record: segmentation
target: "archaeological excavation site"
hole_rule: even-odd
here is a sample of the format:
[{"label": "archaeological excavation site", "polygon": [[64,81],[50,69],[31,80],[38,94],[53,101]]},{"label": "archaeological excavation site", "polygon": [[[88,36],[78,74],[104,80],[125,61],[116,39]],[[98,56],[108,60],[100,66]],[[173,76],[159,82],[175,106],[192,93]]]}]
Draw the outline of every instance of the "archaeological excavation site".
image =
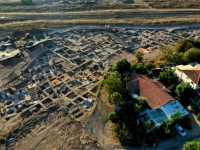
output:
[{"label": "archaeological excavation site", "polygon": [[144,50],[144,62],[152,61],[156,59],[160,53],[159,47],[163,45],[170,44],[174,45],[180,38],[195,39],[200,35],[200,31],[198,27],[187,27],[181,26],[160,28],[162,27],[145,27],[141,28],[135,27],[101,26],[80,26],[74,27],[70,26],[61,28],[35,29],[13,32],[0,38],[0,106],[1,110],[0,121],[0,130],[1,146],[8,150],[15,149],[23,150],[25,146],[28,149],[61,149],[65,150],[74,149],[78,150],[83,149],[91,150],[98,149],[120,149],[121,145],[110,138],[110,136],[107,113],[113,111],[113,107],[102,99],[103,95],[99,94],[100,87],[99,82],[103,76],[110,71],[114,63],[125,57],[130,63],[135,61],[134,54],[137,49]]}]

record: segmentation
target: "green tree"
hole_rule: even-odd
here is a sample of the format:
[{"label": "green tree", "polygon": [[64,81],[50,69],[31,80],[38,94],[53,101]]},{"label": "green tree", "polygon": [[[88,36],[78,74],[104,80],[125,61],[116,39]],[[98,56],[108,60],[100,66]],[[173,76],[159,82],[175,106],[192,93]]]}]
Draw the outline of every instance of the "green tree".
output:
[{"label": "green tree", "polygon": [[139,96],[137,99],[137,103],[141,105],[141,109],[148,108],[149,106],[145,97]]},{"label": "green tree", "polygon": [[121,94],[118,92],[113,92],[115,93],[111,94],[110,98],[111,100],[114,104],[114,110],[117,111],[118,109],[118,107],[121,100],[122,102],[122,98],[123,99]]},{"label": "green tree", "polygon": [[190,105],[191,110],[193,110],[195,112],[199,111],[199,107],[193,102],[191,102]]},{"label": "green tree", "polygon": [[112,123],[117,123],[119,119],[118,115],[114,112],[112,112],[108,115],[108,119],[111,120]]},{"label": "green tree", "polygon": [[135,54],[133,55],[137,58],[138,62],[142,62],[143,60],[144,52],[141,50],[137,50]]},{"label": "green tree", "polygon": [[175,51],[178,53],[183,52],[183,53],[187,51],[188,50],[193,47],[193,44],[191,40],[185,39],[179,39],[175,46]]},{"label": "green tree", "polygon": [[152,70],[150,69],[156,68],[156,64],[152,63],[153,62],[149,62],[145,64],[144,67],[146,69],[150,71]]},{"label": "green tree", "polygon": [[159,78],[159,79],[162,83],[168,87],[171,87],[173,89],[174,86],[172,86],[178,84],[178,76],[177,78],[174,74],[174,71],[170,68],[167,69],[160,73]]},{"label": "green tree", "polygon": [[33,3],[32,0],[21,0],[21,4],[25,5],[29,5]]},{"label": "green tree", "polygon": [[179,98],[185,102],[187,103],[190,102],[190,99],[192,95],[195,95],[195,92],[191,87],[189,83],[181,83],[176,86],[176,90],[175,91]]},{"label": "green tree", "polygon": [[175,52],[174,47],[170,45],[165,45],[160,47],[160,51],[163,53],[161,54],[163,59],[166,61],[171,62],[172,60],[173,55]]},{"label": "green tree", "polygon": [[200,122],[200,113],[197,114],[197,118]]},{"label": "green tree", "polygon": [[115,131],[118,138],[123,145],[131,145],[131,143],[134,139],[133,134],[132,134],[130,129],[129,128],[126,124],[122,123],[123,124],[116,124],[114,130]]},{"label": "green tree", "polygon": [[105,77],[103,81],[102,82],[103,86],[109,94],[111,94],[115,92],[121,92],[123,88],[123,84],[120,78],[120,75],[116,73],[111,73],[110,75],[106,76]]},{"label": "green tree", "polygon": [[176,112],[170,116],[170,119],[174,122],[176,122],[178,120],[179,121],[183,119],[183,117],[181,113],[180,112]]},{"label": "green tree", "polygon": [[183,118],[180,112],[175,112],[175,113],[171,115],[169,120],[162,122],[160,127],[158,131],[158,134],[161,139],[167,139],[175,135],[176,135],[177,132],[175,128],[175,124],[180,123],[183,119]]},{"label": "green tree", "polygon": [[194,139],[194,140],[186,142],[183,146],[182,150],[199,150],[200,148],[200,139]]},{"label": "green tree", "polygon": [[136,74],[137,73],[141,73],[140,74],[146,73],[146,70],[144,64],[140,63],[138,63],[135,69]]},{"label": "green tree", "polygon": [[164,45],[166,46],[162,46],[160,49],[162,53],[162,58],[167,62],[173,63],[180,64],[184,63],[183,54],[182,52],[178,52],[178,53],[176,52],[174,47],[170,45]]},{"label": "green tree", "polygon": [[165,66],[165,62],[163,60],[159,60],[155,62],[156,67],[161,68],[163,68]]},{"label": "green tree", "polygon": [[138,64],[131,64],[131,71],[135,72],[137,65]]},{"label": "green tree", "polygon": [[145,122],[145,128],[148,130],[151,128],[152,124],[151,120],[149,120]]},{"label": "green tree", "polygon": [[189,50],[184,53],[184,57],[187,62],[196,62],[200,63],[200,49],[196,48],[190,48]]},{"label": "green tree", "polygon": [[115,71],[116,71],[122,75],[122,74],[126,72],[130,72],[131,66],[131,64],[126,60],[128,59],[122,59],[120,60],[114,65],[112,70]]}]

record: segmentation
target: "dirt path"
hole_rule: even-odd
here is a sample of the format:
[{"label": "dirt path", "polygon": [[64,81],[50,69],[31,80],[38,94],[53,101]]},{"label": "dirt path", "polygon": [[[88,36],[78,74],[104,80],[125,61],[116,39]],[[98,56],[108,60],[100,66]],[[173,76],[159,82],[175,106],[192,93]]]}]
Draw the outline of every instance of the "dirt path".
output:
[{"label": "dirt path", "polygon": [[[108,117],[107,117],[109,113],[113,111],[113,110],[112,106],[108,104],[107,99],[107,94],[105,93],[103,94],[101,94],[99,100],[98,98],[98,103],[97,107],[94,112],[90,117],[87,123],[86,124],[86,128],[85,126],[86,131],[90,134],[90,136],[96,139],[102,148],[103,147],[105,150],[120,149],[122,148],[120,144],[115,142],[114,141],[110,136],[109,132],[106,131],[106,127],[108,122]],[[110,130],[112,130],[111,127]]]}]

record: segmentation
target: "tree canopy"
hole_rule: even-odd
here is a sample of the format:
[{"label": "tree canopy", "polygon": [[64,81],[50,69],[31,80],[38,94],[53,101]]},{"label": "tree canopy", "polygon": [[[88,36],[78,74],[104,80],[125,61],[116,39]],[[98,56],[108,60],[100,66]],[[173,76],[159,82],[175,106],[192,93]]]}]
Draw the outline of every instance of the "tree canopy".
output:
[{"label": "tree canopy", "polygon": [[184,53],[184,57],[187,62],[196,62],[200,63],[200,49],[196,48],[190,48],[189,50]]},{"label": "tree canopy", "polygon": [[122,74],[126,72],[129,72],[131,68],[131,64],[126,60],[128,59],[122,59],[118,61],[113,67],[113,71],[117,71],[118,73]]},{"label": "tree canopy", "polygon": [[115,92],[121,92],[123,87],[123,84],[120,78],[120,75],[117,73],[112,73],[109,75],[105,76],[103,82],[101,83],[105,86],[104,87],[109,94],[111,94]]},{"label": "tree canopy", "polygon": [[170,119],[174,121],[178,120],[183,119],[182,114],[180,112],[176,112],[170,116]]},{"label": "tree canopy", "polygon": [[175,46],[175,51],[178,53],[183,52],[183,53],[189,49],[193,47],[193,42],[191,40],[185,39],[179,39]]},{"label": "tree canopy", "polygon": [[147,102],[147,99],[145,97],[139,96],[137,99],[138,104],[142,105],[141,106],[141,109],[148,108],[149,106]]},{"label": "tree canopy", "polygon": [[108,119],[112,121],[114,124],[114,130],[119,141],[124,145],[137,146],[141,146],[140,140],[145,138],[145,142],[151,147],[155,142],[155,139],[153,134],[149,133],[146,136],[147,125],[142,124],[139,119],[139,111],[145,108],[148,108],[148,104],[145,98],[143,97],[138,97],[138,99],[134,99],[131,95],[130,91],[126,88],[126,84],[129,80],[129,75],[131,71],[144,73],[156,66],[152,63],[149,63],[145,65],[141,63],[129,65],[131,64],[125,59],[123,59],[119,61],[113,66],[112,73],[105,75],[101,82],[100,82],[103,88],[108,92],[109,96],[109,101],[113,103],[114,103],[114,107],[115,112],[111,112],[108,116]]},{"label": "tree canopy", "polygon": [[160,47],[160,49],[162,53],[162,58],[167,62],[175,63],[178,64],[182,64],[184,62],[183,55],[185,55],[181,52],[176,52],[174,47],[170,45],[167,45]]},{"label": "tree canopy", "polygon": [[196,139],[195,139],[191,141],[186,142],[183,146],[182,150],[199,150],[200,148],[200,138]]},{"label": "tree canopy", "polygon": [[140,63],[136,63],[138,64],[131,64],[131,70],[135,72],[136,73],[138,73],[142,74],[147,72],[147,69],[146,69],[144,64]]},{"label": "tree canopy", "polygon": [[138,62],[142,62],[143,60],[144,52],[141,50],[137,50],[135,54],[133,55],[137,58]]},{"label": "tree canopy", "polygon": [[179,64],[185,64],[189,62],[193,62],[195,61],[200,62],[198,58],[199,58],[200,54],[200,43],[199,39],[195,40],[185,39],[179,39],[175,46],[167,45],[161,47],[160,49],[162,52],[161,58],[167,62],[169,62]]},{"label": "tree canopy", "polygon": [[118,115],[114,112],[112,112],[108,115],[108,119],[111,120],[112,123],[117,123],[119,119]]},{"label": "tree canopy", "polygon": [[121,101],[123,99],[121,94],[118,92],[114,92],[113,95],[112,93],[110,97],[113,102],[117,101]]},{"label": "tree canopy", "polygon": [[177,124],[182,123],[180,122],[184,119],[183,118],[180,112],[176,112],[170,116],[170,119],[163,122],[162,122],[160,127],[158,131],[159,137],[162,139],[167,139],[177,134],[177,132],[175,128],[175,124],[179,123]]},{"label": "tree canopy", "polygon": [[179,98],[183,101],[187,103],[188,102],[189,102],[192,95],[195,95],[195,92],[191,87],[189,83],[183,83],[185,82],[181,83],[176,86],[176,90],[175,91]]},{"label": "tree canopy", "polygon": [[151,71],[151,69],[156,68],[156,64],[151,62],[147,62],[149,63],[145,63],[144,68],[148,70],[149,71]]},{"label": "tree canopy", "polygon": [[160,81],[165,85],[172,90],[172,88],[173,90],[178,82],[178,76],[177,78],[174,74],[174,71],[170,68],[167,69],[160,73],[159,78]]}]

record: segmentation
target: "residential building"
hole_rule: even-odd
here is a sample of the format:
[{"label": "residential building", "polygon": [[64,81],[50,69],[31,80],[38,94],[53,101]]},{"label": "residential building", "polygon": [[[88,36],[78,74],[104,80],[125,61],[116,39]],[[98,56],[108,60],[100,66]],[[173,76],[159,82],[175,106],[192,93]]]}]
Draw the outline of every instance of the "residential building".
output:
[{"label": "residential building", "polygon": [[133,94],[137,94],[146,98],[149,105],[152,109],[158,108],[159,107],[175,99],[170,95],[167,93],[171,91],[168,89],[161,83],[157,80],[152,80],[147,77],[147,76],[135,73],[132,74],[131,75],[131,82],[127,83],[127,87],[130,91]]},{"label": "residential building", "polygon": [[188,82],[192,88],[196,90],[196,91],[200,91],[200,66],[198,65],[194,66],[190,65],[179,65],[173,68],[175,72],[175,73],[182,82]]},{"label": "residential building", "polygon": [[140,112],[140,118],[144,121],[150,120],[153,124],[158,125],[162,122],[171,118],[169,117],[176,112],[180,112],[182,116],[185,116],[189,114],[183,107],[179,102],[180,101],[176,100],[169,94],[170,90],[166,88],[163,84],[156,80],[152,80],[145,76],[140,74],[134,73],[131,76],[131,82],[127,83],[127,87],[130,91],[134,97],[135,94],[145,97],[150,108],[151,109],[147,108],[147,109]]}]

